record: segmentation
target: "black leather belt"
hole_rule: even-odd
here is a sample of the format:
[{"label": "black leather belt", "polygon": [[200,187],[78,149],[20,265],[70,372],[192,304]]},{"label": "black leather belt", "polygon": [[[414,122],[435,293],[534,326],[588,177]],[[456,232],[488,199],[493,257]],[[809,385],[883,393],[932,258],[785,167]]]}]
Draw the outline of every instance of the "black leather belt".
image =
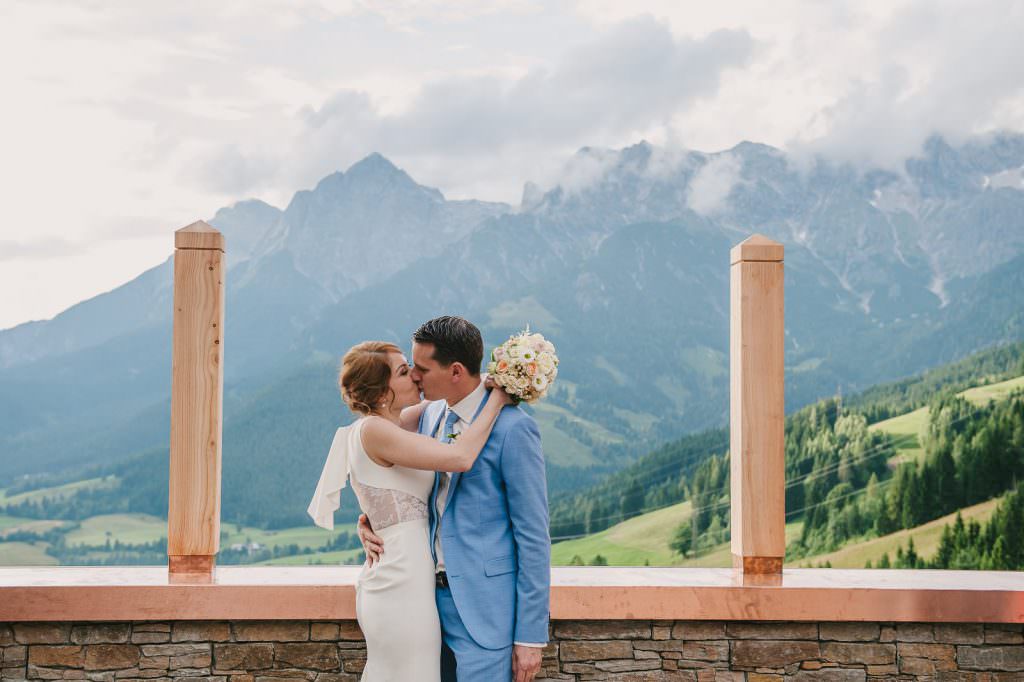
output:
[{"label": "black leather belt", "polygon": [[449,587],[449,583],[446,571],[440,571],[435,574],[435,583],[436,587],[442,587],[447,588]]}]

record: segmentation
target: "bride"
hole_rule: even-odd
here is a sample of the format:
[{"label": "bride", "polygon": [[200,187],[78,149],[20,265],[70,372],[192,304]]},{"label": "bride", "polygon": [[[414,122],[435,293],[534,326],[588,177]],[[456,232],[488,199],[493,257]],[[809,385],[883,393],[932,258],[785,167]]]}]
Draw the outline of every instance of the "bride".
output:
[{"label": "bride", "polygon": [[317,525],[333,530],[333,513],[340,505],[340,492],[348,479],[375,532],[386,541],[387,551],[376,563],[365,562],[356,584],[356,613],[367,645],[367,660],[362,679],[366,682],[440,680],[441,629],[435,599],[434,562],[430,551],[428,509],[436,471],[463,472],[471,468],[487,440],[502,408],[513,403],[504,389],[492,390],[476,419],[454,440],[443,433],[440,440],[416,433],[424,405],[405,356],[395,344],[371,341],[357,344],[344,355],[339,380],[342,397],[350,409],[361,416],[353,424],[337,429],[324,469],[308,511]]}]

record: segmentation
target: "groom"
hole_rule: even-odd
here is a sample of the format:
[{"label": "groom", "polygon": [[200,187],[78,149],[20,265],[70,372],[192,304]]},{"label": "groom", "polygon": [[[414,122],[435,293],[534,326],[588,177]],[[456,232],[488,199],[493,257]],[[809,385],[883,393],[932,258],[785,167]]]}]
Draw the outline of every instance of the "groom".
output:
[{"label": "groom", "polygon": [[[442,682],[491,682],[497,680],[528,682],[537,674],[548,635],[550,555],[546,477],[538,427],[532,418],[519,408],[503,409],[485,446],[473,467],[465,473],[437,473],[430,501],[430,530],[435,567],[436,597],[443,635]],[[413,335],[413,377],[427,400],[434,401],[423,412],[418,431],[449,443],[476,417],[488,394],[480,378],[484,342],[478,328],[461,317],[445,316],[425,322]],[[358,533],[372,562],[386,549],[361,516]]]}]

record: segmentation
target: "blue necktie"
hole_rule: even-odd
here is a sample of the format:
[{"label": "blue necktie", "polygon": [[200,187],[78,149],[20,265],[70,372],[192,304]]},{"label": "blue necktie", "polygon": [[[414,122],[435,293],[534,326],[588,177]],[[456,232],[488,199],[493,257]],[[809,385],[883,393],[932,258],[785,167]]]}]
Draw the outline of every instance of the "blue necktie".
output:
[{"label": "blue necktie", "polygon": [[459,421],[459,417],[457,413],[449,409],[449,413],[445,421],[443,436],[443,441],[446,443],[451,443],[453,439],[451,436],[455,423]]}]

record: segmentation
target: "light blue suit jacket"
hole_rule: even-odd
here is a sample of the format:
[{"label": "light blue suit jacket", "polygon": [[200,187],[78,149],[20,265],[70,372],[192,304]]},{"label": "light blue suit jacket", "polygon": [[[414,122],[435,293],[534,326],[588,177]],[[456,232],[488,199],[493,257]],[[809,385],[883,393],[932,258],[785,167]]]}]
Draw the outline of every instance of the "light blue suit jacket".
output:
[{"label": "light blue suit jacket", "polygon": [[[550,540],[545,467],[537,422],[518,407],[504,407],[485,446],[471,470],[452,474],[442,518],[441,540],[451,592],[461,619],[475,642],[486,649],[509,647],[515,642],[544,643],[548,641],[550,582]],[[429,404],[421,416],[419,432],[436,437],[444,416],[446,403],[442,400]],[[440,478],[438,474],[430,500],[431,552],[437,523],[435,502]]]}]

